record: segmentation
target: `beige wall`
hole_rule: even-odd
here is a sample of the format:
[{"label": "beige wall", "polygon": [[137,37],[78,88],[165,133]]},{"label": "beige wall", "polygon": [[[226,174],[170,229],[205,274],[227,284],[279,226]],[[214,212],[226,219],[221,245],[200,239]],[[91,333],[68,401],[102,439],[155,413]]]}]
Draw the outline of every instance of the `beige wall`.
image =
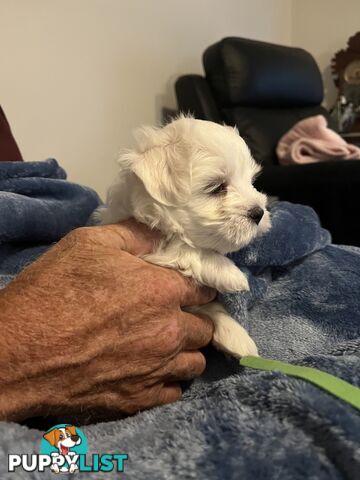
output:
[{"label": "beige wall", "polygon": [[313,54],[317,61],[321,70],[323,76],[325,89],[325,105],[331,107],[336,99],[336,90],[331,76],[330,65],[331,58],[338,50],[347,48],[347,39],[359,30],[360,32],[360,0],[293,0],[292,37],[292,42],[294,46],[299,46],[304,48]]},{"label": "beige wall", "polygon": [[132,145],[131,130],[140,124],[158,122],[162,105],[175,106],[173,82],[182,73],[201,72],[201,52],[210,44],[225,36],[235,35],[287,44],[291,43],[292,0],[0,0],[0,100],[11,122],[16,137],[26,160],[43,159],[50,156],[57,158],[66,169],[71,180],[92,186],[102,195],[116,173],[115,160],[119,149]]}]

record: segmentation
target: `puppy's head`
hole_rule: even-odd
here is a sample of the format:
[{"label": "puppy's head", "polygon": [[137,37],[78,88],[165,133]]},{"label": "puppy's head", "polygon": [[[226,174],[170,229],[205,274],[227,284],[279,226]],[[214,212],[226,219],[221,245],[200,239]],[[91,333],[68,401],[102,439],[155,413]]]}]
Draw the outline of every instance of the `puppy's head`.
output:
[{"label": "puppy's head", "polygon": [[265,195],[257,191],[253,186],[253,181],[260,168],[253,159],[245,143],[235,129],[210,122],[181,117],[163,128],[142,128],[135,133],[139,149],[126,155],[126,161],[139,181],[133,204],[135,218],[142,222],[159,229],[166,235],[177,234],[188,244],[200,248],[210,248],[224,254],[238,249],[246,245],[258,234],[267,230],[270,226],[269,214],[266,208],[267,200]]},{"label": "puppy's head", "polygon": [[70,448],[81,443],[81,438],[77,434],[75,426],[70,425],[60,428],[55,428],[44,434],[43,436],[51,445],[57,447],[63,455],[67,454]]}]

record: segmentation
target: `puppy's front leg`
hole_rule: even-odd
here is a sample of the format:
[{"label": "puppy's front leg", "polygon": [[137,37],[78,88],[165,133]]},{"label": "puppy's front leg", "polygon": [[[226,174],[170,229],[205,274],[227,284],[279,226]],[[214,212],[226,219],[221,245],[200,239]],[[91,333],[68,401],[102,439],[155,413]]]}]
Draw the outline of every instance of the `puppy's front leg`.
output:
[{"label": "puppy's front leg", "polygon": [[212,343],[216,348],[237,358],[249,355],[254,356],[258,356],[258,351],[256,345],[247,332],[239,323],[230,316],[219,302],[215,301],[203,306],[187,307],[186,310],[195,313],[202,313],[211,318],[214,323],[215,329]]},{"label": "puppy's front leg", "polygon": [[199,276],[200,282],[213,288],[222,293],[227,293],[245,291],[249,290],[249,284],[246,275],[228,258],[216,253],[202,252],[201,256]]},{"label": "puppy's front leg", "polygon": [[178,241],[173,241],[165,245],[161,244],[156,252],[143,256],[145,260],[155,264],[178,270],[186,276],[191,276],[201,284],[209,286],[222,293],[236,292],[249,290],[249,285],[246,275],[229,259],[213,251],[195,249]]},{"label": "puppy's front leg", "polygon": [[[221,292],[232,292],[250,290],[247,278],[241,270],[229,259],[215,252],[196,250],[185,245],[173,242],[168,244],[163,248],[159,248],[157,252],[144,256],[144,259],[156,264],[180,270],[184,275],[193,277],[200,283],[216,289]],[[208,316],[213,320],[215,327],[213,342],[215,347],[237,358],[248,355],[257,355],[257,347],[244,328],[229,315],[221,304],[215,301],[203,306],[188,307],[184,310],[196,313],[201,312]]]}]

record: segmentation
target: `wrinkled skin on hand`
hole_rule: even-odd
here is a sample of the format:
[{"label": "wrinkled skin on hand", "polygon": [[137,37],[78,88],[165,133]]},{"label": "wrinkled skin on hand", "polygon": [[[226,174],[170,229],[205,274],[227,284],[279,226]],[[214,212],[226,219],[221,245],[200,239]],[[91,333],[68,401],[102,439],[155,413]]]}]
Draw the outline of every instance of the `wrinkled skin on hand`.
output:
[{"label": "wrinkled skin on hand", "polygon": [[181,397],[180,380],[191,379],[201,374],[205,367],[205,359],[199,349],[211,341],[214,326],[208,318],[183,312],[180,307],[207,303],[215,297],[214,291],[200,287],[177,272],[147,263],[137,256],[151,252],[159,238],[157,234],[132,221],[123,224],[81,228],[73,231],[27,268],[8,286],[0,292],[0,420],[19,420],[36,416],[82,414],[94,420],[115,417],[175,401]]}]

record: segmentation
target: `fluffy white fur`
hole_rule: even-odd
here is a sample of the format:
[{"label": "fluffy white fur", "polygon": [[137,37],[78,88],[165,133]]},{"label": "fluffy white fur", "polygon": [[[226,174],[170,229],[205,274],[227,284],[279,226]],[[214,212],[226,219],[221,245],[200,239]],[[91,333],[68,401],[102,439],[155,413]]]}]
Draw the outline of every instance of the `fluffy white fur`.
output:
[{"label": "fluffy white fur", "polygon": [[[266,209],[267,197],[253,187],[253,181],[260,169],[251,156],[248,148],[236,129],[187,117],[181,117],[163,128],[144,127],[134,132],[138,148],[121,156],[119,161],[120,171],[117,179],[109,190],[106,205],[96,212],[97,220],[103,224],[115,223],[133,217],[138,221],[161,231],[164,237],[156,252],[144,257],[147,261],[181,271],[184,275],[193,277],[202,284],[213,287],[221,292],[235,292],[249,289],[247,277],[224,255],[245,246],[259,234],[269,229],[270,225],[269,213]],[[214,321],[215,329],[213,342],[216,347],[236,357],[258,354],[255,343],[238,323],[232,319],[218,301],[207,305],[189,309],[207,314]],[[255,221],[251,216],[255,208],[264,210],[262,218]]]}]

